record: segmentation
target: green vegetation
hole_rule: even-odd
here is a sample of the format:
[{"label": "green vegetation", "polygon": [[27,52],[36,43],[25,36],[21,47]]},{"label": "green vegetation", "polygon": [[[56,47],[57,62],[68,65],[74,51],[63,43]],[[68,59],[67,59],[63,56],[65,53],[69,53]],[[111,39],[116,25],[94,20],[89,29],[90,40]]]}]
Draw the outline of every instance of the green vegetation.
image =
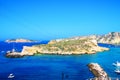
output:
[{"label": "green vegetation", "polygon": [[80,39],[78,40],[62,40],[57,42],[57,41],[50,42],[50,43],[46,45],[44,44],[40,45],[36,45],[36,46],[45,51],[50,51],[50,52],[54,51],[59,52],[57,51],[66,52],[73,52],[71,51],[76,52],[74,51],[79,52],[83,50],[89,51],[89,49],[93,46],[97,46],[91,41],[89,40],[91,39]]}]

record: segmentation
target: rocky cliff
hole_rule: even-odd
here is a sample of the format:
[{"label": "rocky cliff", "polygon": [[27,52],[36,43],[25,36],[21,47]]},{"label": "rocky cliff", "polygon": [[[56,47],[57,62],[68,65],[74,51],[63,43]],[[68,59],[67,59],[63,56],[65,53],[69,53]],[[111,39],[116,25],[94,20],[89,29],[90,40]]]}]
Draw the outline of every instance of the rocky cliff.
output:
[{"label": "rocky cliff", "polygon": [[[111,80],[111,79],[108,75],[98,63],[92,63],[88,64],[88,66],[91,72],[94,74],[95,78],[89,79],[90,80]],[[117,80],[117,79],[116,78],[116,80]]]},{"label": "rocky cliff", "polygon": [[110,32],[110,33],[97,37],[96,39],[98,43],[103,43],[112,44],[116,44],[114,45],[118,44],[119,46],[120,42],[120,33],[118,32]]},{"label": "rocky cliff", "polygon": [[[104,43],[109,44],[120,45],[120,33],[118,32],[110,32],[110,33],[102,35],[95,35],[85,36],[81,36],[70,38],[72,39],[79,40],[77,39],[86,38],[91,38],[96,40],[98,44],[99,43]],[[59,41],[59,40],[58,39],[58,41]]]}]

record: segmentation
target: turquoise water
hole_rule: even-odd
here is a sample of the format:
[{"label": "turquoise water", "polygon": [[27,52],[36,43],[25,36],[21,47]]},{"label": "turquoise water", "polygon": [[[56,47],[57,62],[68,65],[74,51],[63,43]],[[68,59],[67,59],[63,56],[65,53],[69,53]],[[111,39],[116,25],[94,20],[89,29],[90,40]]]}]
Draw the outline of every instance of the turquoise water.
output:
[{"label": "turquoise water", "polygon": [[[12,49],[12,44],[2,43],[0,45],[0,80],[10,80],[12,79],[8,79],[8,75],[11,73],[13,73],[15,76],[12,80],[85,80],[89,78],[93,77],[92,73],[90,72],[88,67],[87,66],[88,63],[95,62],[99,63],[104,69],[108,74],[108,75],[112,77],[116,77],[120,78],[120,75],[116,74],[114,71],[115,67],[111,64],[117,61],[120,61],[120,48],[118,47],[110,47],[110,50],[108,51],[100,52],[96,54],[86,55],[88,54],[82,55],[47,55],[31,56],[27,56],[23,58],[7,58],[4,56],[6,51]],[[32,44],[31,45],[28,43],[29,44],[22,44],[21,46],[17,47],[18,51],[23,45],[27,45],[31,46]],[[19,43],[15,45],[20,45]]]}]

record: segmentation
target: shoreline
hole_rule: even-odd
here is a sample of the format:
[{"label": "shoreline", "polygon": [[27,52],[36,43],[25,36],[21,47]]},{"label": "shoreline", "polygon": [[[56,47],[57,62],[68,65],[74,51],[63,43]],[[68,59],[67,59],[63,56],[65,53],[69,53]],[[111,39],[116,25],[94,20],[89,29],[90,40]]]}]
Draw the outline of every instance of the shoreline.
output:
[{"label": "shoreline", "polygon": [[53,55],[62,56],[76,56],[89,55],[93,55],[99,53],[101,53],[109,50],[105,50],[105,51],[93,53],[91,54],[83,53],[85,54],[78,53],[80,54],[67,54],[61,53],[63,54],[51,53],[35,53],[32,55],[21,55],[21,52],[20,52],[6,53],[5,57],[6,56],[8,58],[20,58],[28,56],[37,56],[48,55],[55,56]]}]

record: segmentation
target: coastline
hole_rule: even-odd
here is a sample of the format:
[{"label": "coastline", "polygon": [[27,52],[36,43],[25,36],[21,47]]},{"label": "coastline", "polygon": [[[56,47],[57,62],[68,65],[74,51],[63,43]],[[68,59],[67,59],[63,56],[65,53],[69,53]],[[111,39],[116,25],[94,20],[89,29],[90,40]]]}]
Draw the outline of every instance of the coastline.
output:
[{"label": "coastline", "polygon": [[[105,70],[109,68],[106,66],[110,66],[109,69],[112,70],[113,70],[114,66],[112,66],[112,63],[116,61],[116,59],[119,59],[119,53],[115,53],[115,54],[110,51],[105,51],[103,52],[99,52],[95,54],[91,54],[75,55],[61,55],[51,54],[53,55],[49,54],[38,54],[38,57],[37,55],[33,56],[25,56],[21,58],[15,58],[14,60],[10,60],[6,59],[4,59],[9,61],[3,61],[8,63],[4,63],[3,62],[4,66],[5,64],[9,63],[9,66],[13,66],[18,69],[18,67],[20,71],[19,71],[15,69],[14,72],[12,70],[12,73],[19,73],[21,75],[15,75],[16,79],[19,79],[19,76],[23,76],[26,75],[25,78],[29,78],[30,73],[31,74],[36,76],[33,76],[34,79],[37,79],[38,77],[37,78],[35,73],[34,75],[31,71],[31,70],[34,71],[34,72],[39,70],[41,72],[38,74],[37,75],[41,75],[47,80],[46,76],[48,73],[49,72],[44,72],[47,73],[47,74],[43,75],[44,74],[41,70],[44,67],[45,69],[54,70],[52,73],[58,75],[56,76],[62,76],[58,74],[61,73],[64,69],[65,72],[63,73],[66,75],[68,71],[69,75],[69,76],[76,75],[78,75],[77,73],[80,73],[77,79],[81,78],[82,80],[86,80],[86,78],[91,78],[95,76],[91,76],[91,72],[89,70],[86,65],[87,64],[91,62],[97,62],[102,65],[102,66]],[[115,71],[111,71],[107,70],[108,75],[110,75],[112,77],[117,77],[117,75],[113,72]],[[3,75],[4,74],[9,74],[7,73],[1,73],[4,78],[7,76]],[[30,71],[27,76],[26,74],[27,74],[26,70],[29,71],[30,69]],[[21,71],[25,70],[25,73],[21,72]],[[112,59],[111,58],[116,56],[116,58]],[[55,68],[59,66],[60,67],[59,69]],[[17,66],[15,66],[12,64],[17,64]],[[84,75],[84,73],[85,72],[88,74]],[[11,71],[9,69],[9,67],[7,71]],[[59,78],[57,77],[53,76],[57,79]],[[117,49],[118,51],[116,52],[119,52],[119,49]],[[2,65],[1,63],[1,69],[2,69]],[[111,60],[106,60],[106,59],[110,59]],[[57,74],[56,73],[57,71],[59,73]],[[113,49],[109,48],[112,50],[115,50]],[[21,65],[21,69],[20,67],[19,65]],[[39,76],[39,78],[43,78],[41,77]],[[5,72],[4,71],[4,70],[1,71]],[[9,43],[8,45],[10,45]],[[43,66],[44,64],[45,66]],[[75,77],[74,79],[76,79]],[[51,74],[51,71],[50,72]]]},{"label": "coastline", "polygon": [[[21,57],[26,56],[34,56],[36,54],[45,54],[58,55],[77,55],[90,54],[95,54],[95,53],[104,51],[109,50],[109,48],[101,47],[97,46],[96,42],[94,45],[96,46],[92,46],[93,44],[93,41],[91,46],[91,43],[91,40],[90,42],[91,48],[90,46],[90,50],[88,47],[89,51],[84,49],[80,49],[80,51],[56,51],[52,50],[54,51],[49,51],[43,50],[44,47],[41,47],[41,48],[37,46],[27,47],[29,46],[24,46],[21,52],[20,53]],[[9,55],[8,53],[9,57],[14,57],[14,55],[17,56],[17,54],[19,58],[19,54],[9,53]],[[49,42],[48,44],[44,44],[43,46],[45,45],[49,45]]]}]

